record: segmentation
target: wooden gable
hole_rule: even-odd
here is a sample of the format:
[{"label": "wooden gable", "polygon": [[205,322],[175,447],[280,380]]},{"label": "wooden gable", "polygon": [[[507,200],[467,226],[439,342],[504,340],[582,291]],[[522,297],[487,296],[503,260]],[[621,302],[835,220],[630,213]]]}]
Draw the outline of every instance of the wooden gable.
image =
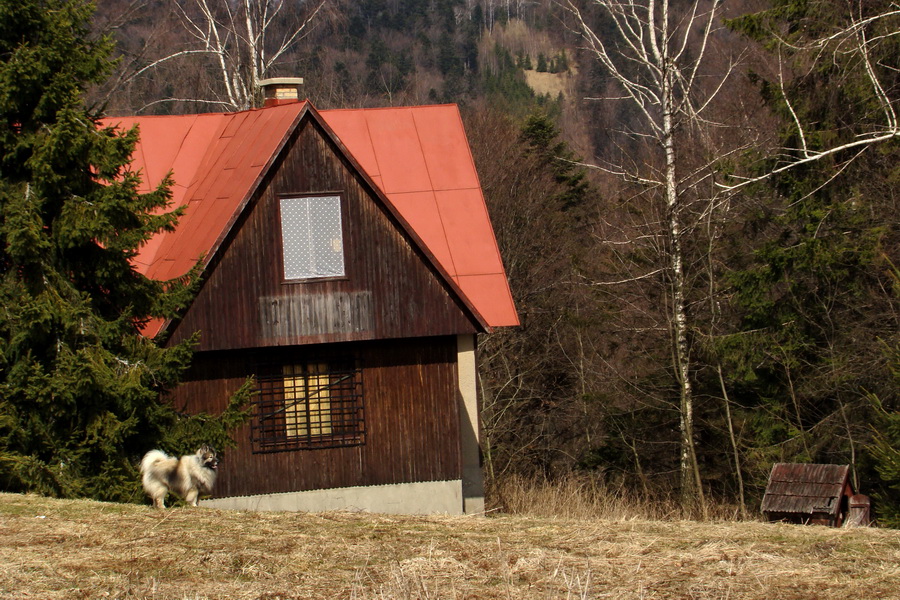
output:
[{"label": "wooden gable", "polygon": [[[319,112],[308,101],[234,113],[107,118],[98,124],[119,129],[140,126],[140,137],[130,168],[140,173],[144,192],[156,188],[168,172],[173,176],[172,204],[186,209],[174,231],[159,233],[142,246],[133,261],[136,270],[157,281],[183,277],[199,259],[203,269],[219,259],[219,253],[248,207],[259,200],[265,180],[306,118],[314,121],[332,145],[343,154],[421,252],[429,257],[449,288],[484,329],[517,325],[518,319],[458,108],[453,105],[330,110]],[[171,334],[173,324],[156,318],[142,327],[143,334],[154,337],[164,330]]]},{"label": "wooden gable", "polygon": [[[464,302],[457,289],[405,223],[312,111],[305,113],[269,169],[254,196],[240,215],[205,271],[205,280],[196,298],[173,332],[172,341],[177,341],[202,330],[200,351],[473,333],[484,329],[479,316]],[[282,275],[281,229],[278,206],[281,198],[312,194],[340,195],[342,207],[345,276],[318,281],[285,282]]]}]

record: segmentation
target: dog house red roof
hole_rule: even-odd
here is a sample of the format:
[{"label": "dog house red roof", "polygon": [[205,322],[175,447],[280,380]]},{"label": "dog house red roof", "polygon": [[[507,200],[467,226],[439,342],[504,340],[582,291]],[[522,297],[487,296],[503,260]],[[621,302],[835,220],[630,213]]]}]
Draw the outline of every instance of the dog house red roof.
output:
[{"label": "dog house red roof", "polygon": [[[131,168],[142,171],[145,191],[159,184],[167,173],[173,173],[173,206],[186,205],[185,213],[174,232],[158,234],[143,247],[135,260],[137,269],[152,279],[165,280],[185,275],[201,256],[208,264],[302,118],[317,118],[376,188],[468,304],[487,327],[518,325],[518,319],[458,109],[455,105],[316,111],[308,101],[234,113],[108,118],[102,124],[126,128],[139,125],[140,138]],[[158,334],[164,323],[152,322],[145,330],[146,335]]]}]

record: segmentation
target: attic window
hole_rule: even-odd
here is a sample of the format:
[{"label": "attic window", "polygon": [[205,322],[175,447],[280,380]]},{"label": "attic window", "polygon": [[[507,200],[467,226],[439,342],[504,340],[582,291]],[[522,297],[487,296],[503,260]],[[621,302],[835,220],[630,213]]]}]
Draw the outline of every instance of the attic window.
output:
[{"label": "attic window", "polygon": [[341,200],[339,196],[283,197],[280,202],[283,254],[284,280],[300,280],[345,276],[344,265],[342,231]]}]

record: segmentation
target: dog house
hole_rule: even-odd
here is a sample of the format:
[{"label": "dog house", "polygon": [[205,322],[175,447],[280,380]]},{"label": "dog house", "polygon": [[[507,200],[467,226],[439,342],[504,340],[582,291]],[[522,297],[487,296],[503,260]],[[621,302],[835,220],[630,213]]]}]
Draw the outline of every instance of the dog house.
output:
[{"label": "dog house", "polygon": [[[761,510],[769,521],[782,521],[801,524],[816,524],[841,527],[851,508],[851,499],[856,497],[850,481],[850,465],[777,463],[772,468],[765,493],[762,501]],[[863,502],[857,497],[857,503]]]}]

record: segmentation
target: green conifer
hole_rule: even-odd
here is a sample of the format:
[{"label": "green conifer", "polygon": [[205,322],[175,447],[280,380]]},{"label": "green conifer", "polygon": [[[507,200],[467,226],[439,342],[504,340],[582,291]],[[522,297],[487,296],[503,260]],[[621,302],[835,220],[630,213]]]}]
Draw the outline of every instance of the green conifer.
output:
[{"label": "green conifer", "polygon": [[[111,69],[112,41],[107,37],[91,37],[89,27],[94,6],[81,0],[0,0],[0,489],[119,500],[141,498],[134,466],[141,454],[177,429],[178,415],[159,396],[175,384],[190,360],[194,340],[166,349],[139,334],[148,319],[172,317],[190,301],[193,276],[181,281],[155,282],[137,272],[131,262],[141,244],[156,233],[174,227],[180,210],[170,210],[169,180],[149,193],[139,193],[140,176],[128,169],[138,132],[98,128],[98,112],[83,106],[85,89],[103,81]],[[215,437],[221,444],[222,430],[217,421]]]}]

